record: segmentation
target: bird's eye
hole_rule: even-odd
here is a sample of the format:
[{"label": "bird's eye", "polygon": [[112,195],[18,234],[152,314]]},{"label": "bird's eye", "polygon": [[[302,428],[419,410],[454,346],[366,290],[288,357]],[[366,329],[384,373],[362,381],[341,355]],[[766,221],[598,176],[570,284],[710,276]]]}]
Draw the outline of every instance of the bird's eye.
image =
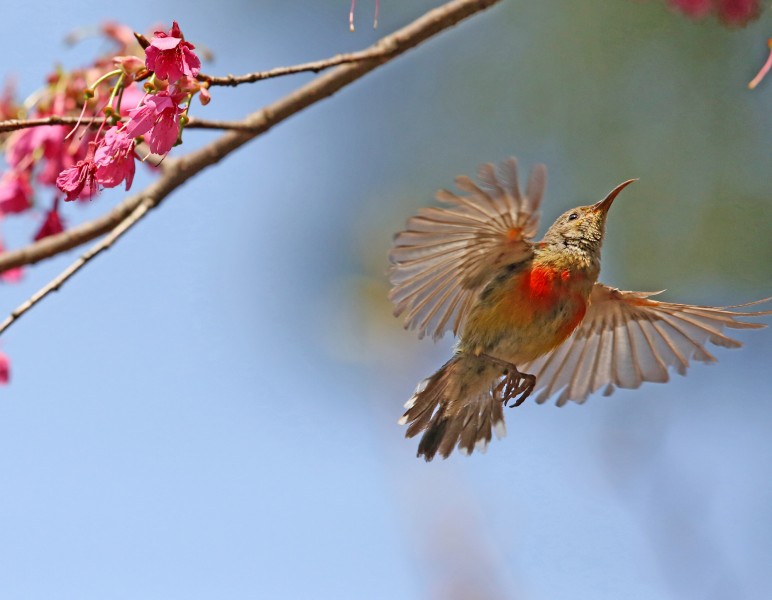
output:
[{"label": "bird's eye", "polygon": [[577,215],[579,214],[574,212],[569,215],[568,218],[569,221],[577,219],[579,215]]}]

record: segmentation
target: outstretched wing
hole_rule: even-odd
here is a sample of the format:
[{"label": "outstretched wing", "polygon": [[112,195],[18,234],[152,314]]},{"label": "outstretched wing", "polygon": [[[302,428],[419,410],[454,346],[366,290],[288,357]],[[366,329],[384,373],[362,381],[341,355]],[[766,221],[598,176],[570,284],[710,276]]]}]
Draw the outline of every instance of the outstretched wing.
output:
[{"label": "outstretched wing", "polygon": [[571,400],[581,403],[593,392],[605,387],[603,395],[609,395],[617,388],[638,388],[644,381],[667,382],[671,368],[684,375],[691,359],[702,362],[715,362],[716,358],[705,349],[707,342],[730,348],[742,346],[739,342],[725,335],[724,328],[763,328],[763,324],[737,320],[737,318],[772,314],[772,311],[745,312],[730,310],[768,302],[771,298],[747,304],[722,308],[687,305],[651,300],[652,293],[621,291],[596,282],[590,298],[590,305],[582,323],[564,343],[548,354],[520,368],[536,376],[536,401],[541,403],[559,392],[556,405],[562,405]]},{"label": "outstretched wing", "polygon": [[389,256],[392,267],[390,273],[392,288],[389,296],[395,307],[395,317],[404,314],[405,327],[418,330],[419,338],[428,333],[438,340],[449,329],[457,333],[475,297],[501,266],[528,259],[533,254],[529,241],[538,232],[539,208],[546,182],[546,168],[538,164],[531,172],[525,195],[521,194],[518,181],[517,161],[511,157],[501,163],[498,170],[491,164],[483,164],[478,171],[479,185],[466,176],[456,177],[455,184],[466,195],[458,195],[446,190],[440,190],[435,197],[449,208],[424,208],[408,220],[406,230],[397,234]]}]

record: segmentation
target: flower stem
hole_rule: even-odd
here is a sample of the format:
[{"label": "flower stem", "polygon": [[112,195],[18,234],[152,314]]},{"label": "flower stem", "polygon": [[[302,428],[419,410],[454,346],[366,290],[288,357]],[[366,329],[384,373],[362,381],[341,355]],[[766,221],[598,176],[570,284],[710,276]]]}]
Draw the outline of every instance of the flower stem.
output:
[{"label": "flower stem", "polygon": [[772,37],[768,41],[768,45],[770,49],[770,54],[767,60],[758,73],[748,85],[748,89],[754,89],[764,78],[767,74],[772,68]]}]

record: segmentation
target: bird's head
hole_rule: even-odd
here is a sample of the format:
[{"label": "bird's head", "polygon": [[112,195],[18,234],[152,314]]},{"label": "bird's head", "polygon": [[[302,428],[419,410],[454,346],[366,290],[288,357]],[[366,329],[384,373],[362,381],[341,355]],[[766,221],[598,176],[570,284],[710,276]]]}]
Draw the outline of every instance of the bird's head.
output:
[{"label": "bird's head", "polygon": [[615,187],[604,199],[592,205],[577,207],[566,212],[557,219],[545,234],[542,243],[546,245],[555,247],[574,248],[585,251],[599,251],[602,242],[607,214],[611,206],[619,192],[637,179],[633,179],[624,182]]}]

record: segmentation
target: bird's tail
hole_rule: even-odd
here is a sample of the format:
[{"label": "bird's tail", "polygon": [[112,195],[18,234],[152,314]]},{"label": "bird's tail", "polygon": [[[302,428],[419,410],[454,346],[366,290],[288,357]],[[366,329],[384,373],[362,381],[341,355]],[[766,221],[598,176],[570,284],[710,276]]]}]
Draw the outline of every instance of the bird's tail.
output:
[{"label": "bird's tail", "polygon": [[458,353],[431,376],[420,383],[413,395],[405,405],[406,411],[398,423],[408,425],[406,437],[411,438],[423,431],[417,454],[428,462],[439,452],[444,458],[448,457],[456,445],[464,454],[469,454],[476,448],[484,453],[494,431],[498,439],[506,434],[503,412],[503,402],[496,390],[503,373],[501,366],[483,357],[465,353]]}]

